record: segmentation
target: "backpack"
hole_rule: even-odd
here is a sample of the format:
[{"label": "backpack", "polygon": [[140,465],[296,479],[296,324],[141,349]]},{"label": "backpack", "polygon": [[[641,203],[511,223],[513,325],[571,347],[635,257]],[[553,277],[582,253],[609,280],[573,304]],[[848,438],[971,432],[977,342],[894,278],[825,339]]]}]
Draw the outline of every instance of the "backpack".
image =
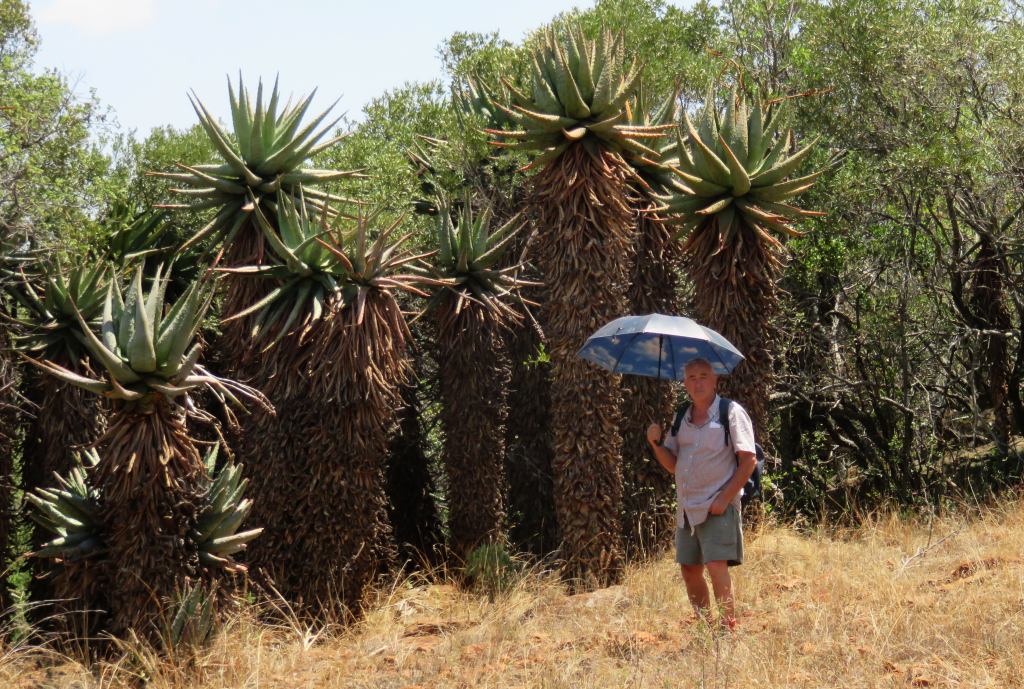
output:
[{"label": "backpack", "polygon": [[[764,452],[762,447],[759,443],[755,443],[756,464],[753,472],[742,489],[742,504],[746,505],[751,499],[761,495],[761,477],[764,461]],[[729,410],[732,400],[720,396],[718,419],[724,429],[725,445],[731,445],[731,432],[729,420]],[[685,403],[678,408],[672,425],[671,432],[672,437],[676,436],[686,414],[690,407],[690,403]],[[739,460],[737,455],[737,465]]]}]

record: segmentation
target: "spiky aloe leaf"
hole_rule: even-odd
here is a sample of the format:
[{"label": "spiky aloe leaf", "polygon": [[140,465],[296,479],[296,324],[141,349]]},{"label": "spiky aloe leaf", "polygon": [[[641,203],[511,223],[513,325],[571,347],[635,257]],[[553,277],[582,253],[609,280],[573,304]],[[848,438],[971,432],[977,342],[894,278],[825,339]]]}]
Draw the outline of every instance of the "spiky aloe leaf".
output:
[{"label": "spiky aloe leaf", "polygon": [[29,359],[34,364],[65,381],[109,398],[130,402],[142,402],[152,398],[181,396],[200,386],[212,387],[217,394],[233,396],[231,389],[265,404],[263,396],[248,387],[207,375],[197,375],[199,349],[193,342],[212,298],[212,285],[207,282],[194,282],[170,309],[165,319],[165,289],[172,276],[158,269],[147,294],[140,265],[124,296],[117,280],[112,280],[107,289],[101,321],[97,324],[88,322],[80,311],[75,311],[77,326],[73,332],[95,360],[107,372],[103,380],[79,375],[52,361]]},{"label": "spiky aloe leaf", "polygon": [[173,606],[174,614],[164,639],[165,650],[169,652],[198,647],[206,644],[212,639],[216,626],[217,602],[218,598],[216,582],[208,585],[199,581],[178,592]]},{"label": "spiky aloe leaf", "polygon": [[334,251],[322,239],[333,233],[341,234],[338,218],[331,225],[331,215],[326,209],[315,215],[310,214],[308,205],[304,203],[304,193],[300,191],[298,203],[282,192],[278,194],[275,205],[275,214],[272,221],[258,205],[253,211],[270,251],[270,259],[277,263],[226,269],[226,272],[247,274],[271,281],[271,286],[263,297],[238,312],[228,316],[227,321],[253,316],[251,335],[257,339],[271,339],[265,348],[273,346],[289,333],[308,330],[323,314],[322,305],[334,297],[352,266],[343,252]]},{"label": "spiky aloe leaf", "polygon": [[105,258],[119,267],[124,267],[141,257],[159,253],[167,250],[160,243],[170,226],[166,221],[167,211],[154,211],[132,207],[123,203],[117,203],[103,223],[108,229],[108,235],[103,251]]},{"label": "spiky aloe leaf", "polygon": [[517,122],[511,118],[499,107],[499,103],[507,101],[509,96],[499,88],[493,89],[480,80],[471,77],[453,83],[452,98],[458,112],[477,117],[492,129],[511,128]]},{"label": "spiky aloe leaf", "polygon": [[383,212],[379,210],[360,214],[351,223],[337,223],[329,234],[317,241],[347,266],[341,288],[346,301],[358,307],[359,295],[367,289],[380,288],[401,290],[422,297],[429,296],[419,286],[430,280],[417,271],[402,272],[404,267],[413,265],[435,252],[416,254],[405,248],[411,232],[396,238],[392,237],[404,221],[404,216],[398,217],[389,224],[380,224]]},{"label": "spiky aloe leaf", "polygon": [[630,148],[626,150],[626,159],[636,170],[653,192],[662,192],[673,184],[671,168],[678,163],[679,149],[678,121],[680,117],[679,99],[681,88],[678,84],[672,91],[659,100],[652,98],[641,81],[638,85],[636,95],[626,103],[623,116],[609,125],[598,125],[612,127],[619,123],[629,127],[628,131],[638,132],[644,143],[655,155],[645,151]]}]

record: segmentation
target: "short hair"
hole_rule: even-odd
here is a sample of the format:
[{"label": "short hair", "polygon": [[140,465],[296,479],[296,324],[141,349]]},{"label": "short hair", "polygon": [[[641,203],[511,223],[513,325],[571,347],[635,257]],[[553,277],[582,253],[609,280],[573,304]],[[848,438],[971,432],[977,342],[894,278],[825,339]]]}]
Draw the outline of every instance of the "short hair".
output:
[{"label": "short hair", "polygon": [[698,365],[702,365],[708,367],[711,372],[717,375],[714,368],[711,363],[707,360],[703,358],[698,357],[690,360],[684,364],[684,374],[693,366]]}]

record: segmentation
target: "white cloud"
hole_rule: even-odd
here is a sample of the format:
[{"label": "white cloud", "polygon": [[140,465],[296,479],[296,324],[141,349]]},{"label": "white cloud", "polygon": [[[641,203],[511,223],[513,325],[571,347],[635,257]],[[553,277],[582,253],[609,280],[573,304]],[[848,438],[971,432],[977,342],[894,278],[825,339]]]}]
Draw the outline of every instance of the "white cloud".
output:
[{"label": "white cloud", "polygon": [[641,340],[639,343],[635,343],[631,349],[634,351],[637,356],[645,360],[652,361],[656,364],[658,360],[662,356],[661,352],[662,348],[661,343],[656,335]]},{"label": "white cloud", "polygon": [[38,19],[40,24],[67,24],[85,33],[96,34],[110,34],[127,30],[139,29],[152,23],[155,18],[155,0],[54,0],[38,9]]},{"label": "white cloud", "polygon": [[612,370],[616,363],[617,357],[609,348],[600,343],[590,342],[578,353],[581,357],[607,369]]}]

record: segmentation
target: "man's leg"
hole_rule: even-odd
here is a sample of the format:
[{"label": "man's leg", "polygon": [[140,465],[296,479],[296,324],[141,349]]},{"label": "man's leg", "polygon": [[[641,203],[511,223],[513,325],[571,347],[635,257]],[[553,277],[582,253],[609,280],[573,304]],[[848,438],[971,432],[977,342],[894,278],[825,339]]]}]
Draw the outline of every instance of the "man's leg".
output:
[{"label": "man's leg", "polygon": [[734,598],[727,560],[718,560],[705,563],[710,577],[717,605],[721,613],[723,622],[731,627],[735,624],[735,615]]},{"label": "man's leg", "polygon": [[710,622],[710,593],[703,574],[705,565],[684,565],[680,567],[686,587],[688,598],[696,613],[706,620]]}]

